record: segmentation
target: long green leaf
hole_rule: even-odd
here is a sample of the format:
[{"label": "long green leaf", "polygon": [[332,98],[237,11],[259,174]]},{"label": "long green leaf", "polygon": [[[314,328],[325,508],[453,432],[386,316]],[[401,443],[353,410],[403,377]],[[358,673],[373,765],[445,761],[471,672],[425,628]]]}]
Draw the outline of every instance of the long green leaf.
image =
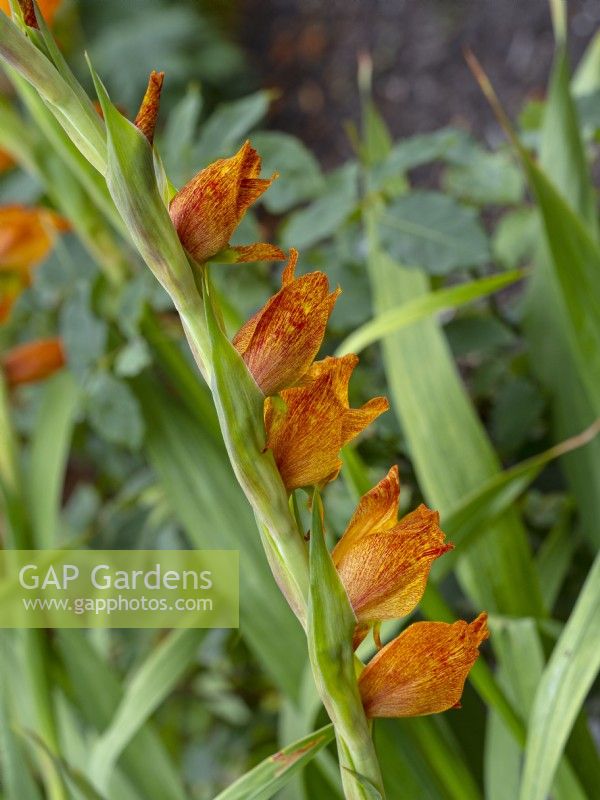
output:
[{"label": "long green leaf", "polygon": [[215,800],[268,800],[280,789],[300,770],[308,763],[330,742],[334,739],[334,728],[330,724],[284,748],[274,755],[270,756],[216,797]]},{"label": "long green leaf", "polygon": [[[500,466],[462,384],[443,335],[434,321],[425,320],[409,328],[390,334],[383,342],[383,353],[392,403],[408,441],[413,461],[421,487],[430,504],[444,515],[466,494],[476,490],[499,473]],[[523,526],[514,511],[510,510],[488,530],[485,539],[474,546],[458,568],[461,582],[477,606],[506,613],[539,615],[542,611],[541,594]],[[376,313],[381,313],[428,291],[428,281],[420,270],[401,268],[378,249],[375,221],[371,217],[369,269]]]},{"label": "long green leaf", "polygon": [[3,674],[0,686],[0,763],[6,800],[40,800],[41,796],[34,779],[31,767],[26,758],[20,737],[17,736],[13,727],[8,707],[8,682]]},{"label": "long green leaf", "polygon": [[190,665],[205,634],[205,630],[193,629],[184,629],[171,632],[137,669],[128,682],[124,694],[114,715],[110,725],[95,744],[90,761],[90,773],[93,783],[104,791],[107,786],[110,774],[119,756],[130,741],[174,688]]},{"label": "long green leaf", "polygon": [[[550,392],[555,436],[561,440],[587,425],[597,414],[586,390],[585,376],[575,358],[570,339],[568,312],[553,262],[552,253],[547,244],[541,242],[536,259],[536,267],[526,295],[524,323],[532,354],[531,365]],[[552,171],[552,179],[571,207],[586,223],[593,235],[597,236],[597,216],[594,190],[587,165],[575,107],[570,94],[568,63],[564,45],[558,46],[551,78],[542,131],[540,159],[541,166]],[[581,528],[585,535],[596,544],[600,545],[600,528],[595,524],[600,515],[600,494],[596,488],[600,479],[600,440],[585,449],[562,459],[562,465],[578,504]],[[552,337],[548,336],[548,328],[552,328]]]},{"label": "long green leaf", "polygon": [[[104,730],[111,722],[123,695],[119,678],[91,645],[85,632],[64,629],[57,632],[57,643],[73,694],[83,719],[98,733]],[[146,723],[123,750],[119,765],[145,800],[187,800],[178,772],[172,764],[161,742],[150,724]]]},{"label": "long green leaf", "polygon": [[593,565],[567,624],[557,643],[536,691],[528,734],[523,777],[520,793],[520,800],[543,800],[547,797],[560,757],[580,708],[600,668],[600,554]]},{"label": "long green leaf", "polygon": [[75,419],[78,407],[79,390],[70,373],[64,372],[49,381],[44,389],[44,396],[33,433],[29,464],[27,473],[29,508],[35,546],[41,549],[49,549],[58,545],[60,514],[64,477]]},{"label": "long green leaf", "polygon": [[548,463],[568,452],[591,443],[600,431],[600,419],[585,431],[525,461],[497,474],[478,489],[465,497],[460,504],[443,517],[443,527],[455,546],[455,550],[447,554],[433,565],[431,574],[434,580],[439,580],[453,569],[457,560],[463,557],[465,552],[477,538],[483,535],[487,526],[508,510],[517,498],[533,481]]},{"label": "long green leaf", "polygon": [[336,355],[341,356],[350,353],[358,353],[366,347],[392,333],[444,310],[455,308],[493,293],[520,280],[524,274],[520,269],[504,273],[428,293],[412,299],[397,308],[388,310],[361,326],[344,340],[337,349]]}]

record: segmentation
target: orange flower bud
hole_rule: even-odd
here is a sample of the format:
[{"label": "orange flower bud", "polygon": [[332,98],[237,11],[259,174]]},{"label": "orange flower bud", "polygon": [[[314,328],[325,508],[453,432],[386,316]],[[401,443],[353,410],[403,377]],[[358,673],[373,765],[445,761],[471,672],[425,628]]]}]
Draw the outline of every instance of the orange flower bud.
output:
[{"label": "orange flower bud", "polygon": [[453,547],[444,542],[445,536],[439,527],[439,514],[422,505],[399,521],[397,519],[399,495],[398,471],[394,466],[383,480],[362,498],[346,531],[334,549],[332,556],[360,625],[354,640],[357,645],[368,628],[368,623],[401,617],[411,612],[421,599],[425,589],[432,562]]},{"label": "orange flower bud", "polygon": [[52,246],[55,232],[68,230],[69,225],[63,218],[48,209],[42,208],[30,208],[19,205],[0,206],[0,271],[18,271],[28,277],[30,268],[36,265],[46,257]]},{"label": "orange flower bud", "polygon": [[164,72],[151,71],[146,91],[139,110],[134,122],[135,126],[145,135],[151,146],[153,143],[154,134],[159,111],[160,97],[164,79]]},{"label": "orange flower bud", "polygon": [[[56,12],[61,3],[61,0],[38,0],[38,5],[43,16],[48,24],[52,24]],[[33,3],[29,0],[19,0],[24,16],[25,21],[28,26],[37,28],[38,26],[34,11]],[[9,0],[0,0],[0,11],[10,16],[11,13]]]},{"label": "orange flower bud", "polygon": [[451,624],[439,622],[422,622],[411,625],[396,638],[377,653],[365,668],[359,679],[359,687],[367,717],[408,717],[442,712],[454,706],[459,702],[468,673],[478,657],[480,644],[488,637],[487,614],[481,613],[470,625],[462,620]]},{"label": "orange flower bud", "polygon": [[267,398],[265,405],[265,423],[267,434],[267,448],[271,449],[287,490],[309,486],[322,486],[335,478],[341,467],[339,451],[390,406],[384,397],[374,398],[358,409],[350,408],[348,400],[348,385],[350,377],[358,361],[357,356],[351,354],[341,358],[329,357],[313,364],[306,374],[304,385],[281,391],[282,404],[279,399]]},{"label": "orange flower bud", "polygon": [[[229,248],[229,241],[235,229],[248,209],[270,186],[276,175],[268,179],[260,179],[261,158],[247,141],[233,157],[219,160],[202,170],[176,194],[171,202],[169,212],[182,244],[197,262],[202,263],[208,261]],[[262,260],[285,260],[285,255],[281,249],[272,245],[263,243],[231,248],[238,262]]]},{"label": "orange flower bud", "polygon": [[65,357],[61,342],[56,338],[32,341],[9,350],[2,358],[1,362],[8,384],[13,386],[42,380],[63,367],[65,363]]},{"label": "orange flower bud", "polygon": [[232,342],[243,357],[246,364],[265,396],[274,394],[297,383],[308,370],[320,348],[328,320],[340,290],[330,293],[328,280],[325,274],[318,271],[296,278],[294,272],[298,254],[296,250],[291,250],[289,260],[282,277],[282,288],[239,330]]},{"label": "orange flower bud", "polygon": [[4,172],[12,168],[16,164],[10,154],[0,148],[0,173]]}]

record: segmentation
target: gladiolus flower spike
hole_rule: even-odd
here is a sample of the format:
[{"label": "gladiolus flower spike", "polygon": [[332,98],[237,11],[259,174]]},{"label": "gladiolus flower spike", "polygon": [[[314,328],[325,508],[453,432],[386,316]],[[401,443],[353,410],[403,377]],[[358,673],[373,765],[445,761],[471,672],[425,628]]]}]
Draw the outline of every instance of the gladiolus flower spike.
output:
[{"label": "gladiolus flower spike", "polygon": [[285,253],[274,245],[263,243],[231,247],[229,241],[234,231],[250,206],[258,200],[276,178],[276,173],[267,179],[260,179],[261,158],[247,141],[234,156],[216,161],[202,170],[175,195],[170,204],[169,212],[182,244],[197,263],[204,263],[211,260],[246,262],[265,260],[285,260]]}]

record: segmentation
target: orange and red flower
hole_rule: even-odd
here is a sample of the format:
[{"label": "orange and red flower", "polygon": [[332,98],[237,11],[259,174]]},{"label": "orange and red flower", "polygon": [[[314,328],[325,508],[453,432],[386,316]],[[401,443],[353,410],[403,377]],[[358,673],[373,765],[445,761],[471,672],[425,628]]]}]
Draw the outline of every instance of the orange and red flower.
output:
[{"label": "orange and red flower", "polygon": [[323,272],[317,271],[296,278],[294,274],[298,255],[297,250],[292,250],[282,277],[282,287],[240,330],[234,338],[233,342],[265,396],[273,395],[298,383],[308,371],[321,346],[328,320],[340,290],[330,293],[327,276]]},{"label": "orange and red flower", "polygon": [[235,229],[248,209],[269,187],[276,176],[266,179],[260,179],[261,158],[247,141],[233,157],[218,160],[202,170],[176,194],[170,204],[169,213],[183,246],[198,263],[203,263],[217,257],[225,251],[231,251],[235,261],[242,262],[265,260],[282,260],[286,257],[281,249],[271,244],[261,243],[231,247],[229,241]]},{"label": "orange and red flower", "polygon": [[479,646],[488,636],[487,615],[483,612],[470,625],[462,620],[451,624],[439,622],[421,622],[411,625],[375,655],[359,677],[359,687],[366,714],[370,717],[402,717],[423,715],[442,712],[457,705],[460,701],[465,681],[479,654]]},{"label": "orange and red flower", "polygon": [[341,466],[339,451],[390,406],[384,397],[374,398],[358,409],[350,408],[348,398],[348,382],[358,362],[357,355],[348,355],[340,358],[330,357],[314,363],[306,373],[302,386],[286,389],[281,392],[281,398],[267,398],[265,405],[265,423],[267,435],[267,448],[271,449],[287,490],[310,486],[322,486],[337,477]]},{"label": "orange and red flower", "polygon": [[424,592],[432,562],[451,548],[439,526],[439,514],[422,505],[398,521],[399,483],[397,467],[393,467],[385,478],[362,498],[344,534],[334,549],[332,558],[345,587],[359,624],[364,626],[387,619],[399,618],[411,612],[419,602]]},{"label": "orange and red flower", "polygon": [[0,362],[5,377],[9,386],[15,386],[42,380],[63,367],[65,363],[65,357],[62,345],[58,338],[47,338],[33,341],[14,347],[1,357]]}]

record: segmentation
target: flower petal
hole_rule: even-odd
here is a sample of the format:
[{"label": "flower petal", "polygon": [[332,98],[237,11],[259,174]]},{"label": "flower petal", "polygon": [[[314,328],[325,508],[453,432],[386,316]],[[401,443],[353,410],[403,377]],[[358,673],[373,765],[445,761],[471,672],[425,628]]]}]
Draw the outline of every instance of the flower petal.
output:
[{"label": "flower petal", "polygon": [[[233,157],[216,161],[202,170],[177,193],[171,202],[169,212],[183,246],[198,262],[203,263],[227,248],[232,234],[250,205],[263,194],[276,176],[269,179],[260,179],[261,158],[247,141]],[[240,260],[256,260],[254,253],[250,259],[247,249],[243,247]],[[272,252],[281,254],[277,258],[285,257],[275,247]]]},{"label": "flower petal", "polygon": [[271,449],[287,490],[315,485],[323,485],[336,477],[341,467],[339,455],[342,445],[342,410],[328,387],[328,377],[324,376],[307,386],[285,390],[281,394],[286,407],[282,408],[269,397],[265,403],[265,423],[267,431],[267,447]]},{"label": "flower petal", "polygon": [[286,256],[285,252],[280,248],[274,245],[267,243],[257,243],[249,245],[237,246],[229,248],[236,253],[235,263],[266,261],[276,261],[285,260]]},{"label": "flower petal", "polygon": [[406,517],[391,529],[369,533],[358,539],[340,558],[339,553],[333,558],[359,622],[371,622],[399,618],[411,612],[419,602],[425,589],[432,562],[453,547],[445,542],[445,536],[438,526],[439,516],[423,506],[421,510]]},{"label": "flower petal", "polygon": [[13,386],[42,380],[61,368],[65,363],[64,352],[60,340],[55,338],[36,340],[13,348],[3,355],[1,365],[9,385]]},{"label": "flower petal", "polygon": [[488,636],[486,621],[488,617],[484,612],[471,624],[461,621],[450,624],[439,622],[420,622],[410,626],[374,656],[360,676],[359,685],[366,713],[370,717],[398,717],[415,716],[441,712],[455,706],[460,699],[467,676],[479,654],[478,647]]},{"label": "flower petal", "polygon": [[350,409],[348,403],[348,380],[358,360],[353,354],[340,358],[330,357],[313,364],[306,374],[303,385],[281,391],[281,396],[286,406],[285,410],[268,398],[265,404],[265,423],[267,431],[267,447],[272,450],[286,487],[290,489],[313,485],[322,486],[336,477],[341,467],[339,452],[344,444],[360,432],[356,415],[360,416],[364,427],[387,407],[387,401],[381,398],[369,402],[361,409]]},{"label": "flower petal", "polygon": [[329,293],[329,285],[326,275],[321,272],[313,272],[286,283],[240,331],[233,341],[263,393],[267,396],[297,384],[309,369],[322,343],[327,323],[339,292]]},{"label": "flower petal", "polygon": [[342,537],[335,546],[332,555],[335,564],[337,565],[355,543],[363,536],[370,532],[385,530],[397,524],[400,490],[398,467],[393,465],[386,477],[362,497]]}]

